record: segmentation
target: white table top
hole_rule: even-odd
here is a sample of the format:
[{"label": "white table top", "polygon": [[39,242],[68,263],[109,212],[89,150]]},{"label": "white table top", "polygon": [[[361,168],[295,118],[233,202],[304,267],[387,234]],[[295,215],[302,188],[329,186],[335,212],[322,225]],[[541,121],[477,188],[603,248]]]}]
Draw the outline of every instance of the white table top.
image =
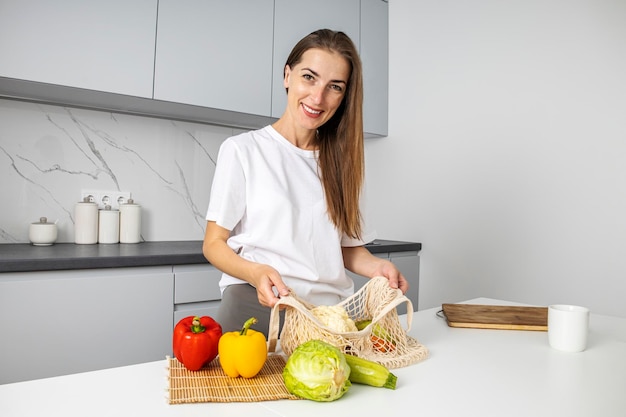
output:
[{"label": "white table top", "polygon": [[[513,416],[622,417],[626,415],[626,319],[591,314],[588,350],[580,353],[566,353],[553,350],[548,345],[546,332],[449,328],[444,320],[436,316],[437,308],[414,313],[410,334],[430,349],[430,357],[420,363],[392,371],[398,376],[397,390],[391,390],[354,384],[344,397],[331,403],[321,403],[305,400],[287,400],[251,403],[213,403],[169,405],[166,400],[166,360],[156,362],[11,384],[0,385],[0,417],[29,416],[152,416],[251,416],[260,417],[293,416],[303,417],[324,415],[333,416],[367,415],[381,416],[408,410],[412,415],[431,416]],[[479,298],[467,302],[476,304],[517,305],[505,301]]]}]

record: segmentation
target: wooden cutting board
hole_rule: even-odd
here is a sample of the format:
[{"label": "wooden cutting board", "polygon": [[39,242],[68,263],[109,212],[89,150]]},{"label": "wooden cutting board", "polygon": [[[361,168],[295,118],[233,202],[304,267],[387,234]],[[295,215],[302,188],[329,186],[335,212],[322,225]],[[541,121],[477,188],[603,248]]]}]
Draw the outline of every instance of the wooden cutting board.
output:
[{"label": "wooden cutting board", "polygon": [[448,324],[451,327],[517,330],[547,331],[547,319],[548,311],[547,307],[498,306],[490,305],[458,304],[442,304],[442,309]]}]

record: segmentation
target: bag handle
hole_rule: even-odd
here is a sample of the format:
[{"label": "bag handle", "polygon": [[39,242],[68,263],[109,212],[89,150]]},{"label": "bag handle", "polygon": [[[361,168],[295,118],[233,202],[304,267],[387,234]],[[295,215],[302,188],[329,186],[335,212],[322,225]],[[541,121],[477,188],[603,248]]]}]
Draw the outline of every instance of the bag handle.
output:
[{"label": "bag handle", "polygon": [[279,315],[278,302],[272,309],[270,313],[270,321],[268,333],[268,352],[271,353],[275,352],[277,343],[280,317]]},{"label": "bag handle", "polygon": [[297,300],[292,294],[287,296],[282,296],[272,309],[270,313],[270,322],[268,332],[268,352],[271,353],[275,352],[278,338],[279,334],[280,322],[280,317],[279,313],[280,309],[280,306],[290,306],[295,308],[299,308],[301,304]]},{"label": "bag handle", "polygon": [[411,328],[412,321],[413,315],[413,307],[412,302],[409,298],[404,295],[401,295],[388,304],[379,312],[377,316],[372,318],[372,323],[376,323],[392,310],[401,304],[405,302],[407,303],[407,311],[406,316],[407,326],[406,331],[408,332]]},{"label": "bag handle", "polygon": [[[383,290],[395,293],[395,298],[390,302],[374,317],[372,317],[372,324],[378,321],[388,313],[403,303],[407,302],[407,312],[406,316],[407,320],[407,326],[406,331],[408,332],[411,328],[413,313],[413,308],[412,301],[398,289],[393,289],[388,286],[388,279],[382,276],[374,276],[359,291],[364,291],[366,286],[378,286],[385,289]],[[378,289],[375,287],[374,291]]]}]

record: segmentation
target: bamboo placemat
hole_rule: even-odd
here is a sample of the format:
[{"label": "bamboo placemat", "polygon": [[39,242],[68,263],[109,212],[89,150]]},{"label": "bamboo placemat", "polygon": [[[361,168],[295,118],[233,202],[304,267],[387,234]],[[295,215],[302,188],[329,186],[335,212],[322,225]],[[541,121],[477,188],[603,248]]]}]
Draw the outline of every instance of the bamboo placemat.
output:
[{"label": "bamboo placemat", "polygon": [[286,362],[283,356],[276,354],[269,354],[264,366],[257,376],[248,379],[243,377],[231,378],[224,374],[217,358],[200,370],[193,372],[189,371],[175,358],[168,357],[168,404],[175,404],[209,402],[249,402],[285,399],[300,399],[287,391],[283,381],[282,372]]}]

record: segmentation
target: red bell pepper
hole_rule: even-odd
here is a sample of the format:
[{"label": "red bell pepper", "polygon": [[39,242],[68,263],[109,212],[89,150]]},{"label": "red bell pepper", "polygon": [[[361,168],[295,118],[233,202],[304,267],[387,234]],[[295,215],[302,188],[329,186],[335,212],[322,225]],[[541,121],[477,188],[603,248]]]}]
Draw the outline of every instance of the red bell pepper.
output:
[{"label": "red bell pepper", "polygon": [[200,317],[196,316],[189,316],[180,320],[176,325],[173,332],[173,352],[175,357],[190,371],[197,371],[216,357],[218,353],[218,343],[222,333],[222,326],[212,318],[207,316]]}]

